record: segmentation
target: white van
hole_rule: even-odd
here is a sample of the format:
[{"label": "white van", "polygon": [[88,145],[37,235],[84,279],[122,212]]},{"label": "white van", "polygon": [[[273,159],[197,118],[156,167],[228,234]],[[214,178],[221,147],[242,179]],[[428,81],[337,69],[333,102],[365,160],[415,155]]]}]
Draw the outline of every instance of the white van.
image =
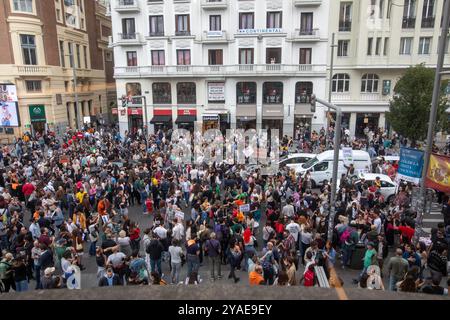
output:
[{"label": "white van", "polygon": [[291,169],[295,169],[299,168],[303,164],[312,159],[316,157],[316,154],[308,153],[292,153],[294,154],[290,154],[286,157],[280,159],[279,163],[279,167],[281,168],[285,166],[286,166]]},{"label": "white van", "polygon": [[[330,181],[332,178],[334,151],[330,150],[317,155],[316,157],[303,164],[303,165],[296,169],[296,173],[303,176],[309,169],[311,172],[312,186],[313,188],[319,185],[322,185],[324,180]],[[353,150],[353,163],[355,170],[355,176],[362,172],[371,172],[371,159],[369,154],[365,151],[357,150]],[[344,165],[342,149],[339,152],[338,179],[342,176],[340,175],[347,173],[347,170]]]}]

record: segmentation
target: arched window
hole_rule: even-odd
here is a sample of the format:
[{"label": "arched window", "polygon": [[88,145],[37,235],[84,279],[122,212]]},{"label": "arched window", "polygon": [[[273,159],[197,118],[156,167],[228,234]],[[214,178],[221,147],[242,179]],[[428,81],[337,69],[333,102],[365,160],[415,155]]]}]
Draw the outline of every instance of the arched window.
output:
[{"label": "arched window", "polygon": [[265,82],[263,85],[263,103],[268,104],[276,104],[283,103],[283,83],[281,82]]},{"label": "arched window", "polygon": [[196,102],[196,84],[191,82],[183,82],[177,84],[177,103],[180,104],[195,104]]},{"label": "arched window", "polygon": [[237,100],[237,104],[256,104],[256,97],[257,91],[255,82],[238,82],[236,86]]},{"label": "arched window", "polygon": [[313,92],[313,83],[311,82],[297,82],[296,84],[295,97],[295,102],[298,103],[310,103],[310,99]]},{"label": "arched window", "polygon": [[379,79],[378,75],[374,74],[364,74],[362,78],[361,87],[361,92],[371,93],[376,92],[378,92],[378,87]]},{"label": "arched window", "polygon": [[350,77],[348,74],[335,74],[333,77],[332,88],[332,92],[347,92],[349,91]]},{"label": "arched window", "polygon": [[152,84],[153,96],[153,103],[157,104],[161,103],[162,104],[168,104],[172,103],[171,92],[171,87],[170,83],[154,83]]}]

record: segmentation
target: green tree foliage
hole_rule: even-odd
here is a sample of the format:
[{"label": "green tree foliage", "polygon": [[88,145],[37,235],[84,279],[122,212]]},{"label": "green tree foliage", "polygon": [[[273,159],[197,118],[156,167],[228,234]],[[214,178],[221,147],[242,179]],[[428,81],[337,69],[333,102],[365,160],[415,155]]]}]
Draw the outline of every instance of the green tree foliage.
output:
[{"label": "green tree foliage", "polygon": [[[433,89],[434,84],[435,70],[427,68],[423,64],[412,67],[410,67],[397,83],[394,89],[395,94],[390,103],[390,111],[385,115],[395,131],[414,142],[425,139],[427,132],[429,117],[431,108]],[[441,94],[438,107],[437,117],[437,121],[435,125],[435,132],[448,129],[447,100],[445,93],[448,81],[443,81],[441,88]]]}]

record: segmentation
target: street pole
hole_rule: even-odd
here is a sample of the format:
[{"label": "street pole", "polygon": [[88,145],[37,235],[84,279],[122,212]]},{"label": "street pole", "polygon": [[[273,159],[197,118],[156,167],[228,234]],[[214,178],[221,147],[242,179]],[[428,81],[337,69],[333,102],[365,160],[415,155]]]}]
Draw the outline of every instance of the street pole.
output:
[{"label": "street pole", "polygon": [[[332,33],[331,55],[330,69],[329,80],[329,84],[328,101],[331,105],[332,95],[332,81],[334,70],[334,58],[335,38],[335,33]],[[328,139],[330,123],[329,117],[330,111],[330,107],[328,107],[327,117],[326,122],[327,120],[326,134],[325,139],[326,145],[326,149],[328,149]]]},{"label": "street pole", "polygon": [[142,96],[142,97],[144,100],[143,108],[144,108],[143,112],[144,120],[144,134],[146,146],[146,153],[148,149],[148,134],[149,130],[148,125],[149,127],[148,123],[147,108],[146,96]]},{"label": "street pole", "polygon": [[78,129],[82,130],[81,129],[83,125],[81,118],[80,118],[82,110],[79,109],[79,105],[77,89],[77,77],[75,63],[73,51],[72,47],[72,52],[69,54],[71,61],[73,73],[73,86],[75,102],[75,109],[77,117],[76,118]]},{"label": "street pole", "polygon": [[313,104],[316,101],[336,111],[336,121],[335,126],[334,145],[333,165],[332,180],[331,190],[330,205],[330,209],[328,229],[328,240],[332,242],[333,235],[334,223],[336,212],[335,206],[336,202],[337,181],[338,177],[339,154],[340,150],[341,130],[341,118],[342,112],[341,108],[330,103],[324,100],[320,99],[313,95],[312,98]]},{"label": "street pole", "polygon": [[446,1],[443,12],[443,20],[442,31],[439,43],[438,59],[436,68],[433,92],[431,109],[429,119],[426,147],[424,157],[424,165],[422,171],[422,177],[420,187],[419,199],[421,205],[417,214],[416,221],[416,225],[414,239],[416,241],[418,240],[419,234],[422,230],[422,219],[426,209],[426,190],[425,181],[428,169],[430,157],[431,156],[434,137],[434,127],[436,123],[437,111],[440,99],[441,77],[445,54],[445,49],[449,30],[450,10],[450,1]]}]

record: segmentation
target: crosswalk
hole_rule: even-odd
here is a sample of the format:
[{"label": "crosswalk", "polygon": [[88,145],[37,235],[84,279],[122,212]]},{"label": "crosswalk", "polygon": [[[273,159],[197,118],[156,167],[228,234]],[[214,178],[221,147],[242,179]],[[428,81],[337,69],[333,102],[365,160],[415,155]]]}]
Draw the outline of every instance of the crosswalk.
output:
[{"label": "crosswalk", "polygon": [[438,223],[443,222],[444,222],[444,218],[441,211],[442,209],[441,205],[437,203],[433,203],[432,206],[431,211],[429,214],[425,214],[425,215],[423,219],[423,231],[430,233],[432,228],[433,228],[437,227]]}]

